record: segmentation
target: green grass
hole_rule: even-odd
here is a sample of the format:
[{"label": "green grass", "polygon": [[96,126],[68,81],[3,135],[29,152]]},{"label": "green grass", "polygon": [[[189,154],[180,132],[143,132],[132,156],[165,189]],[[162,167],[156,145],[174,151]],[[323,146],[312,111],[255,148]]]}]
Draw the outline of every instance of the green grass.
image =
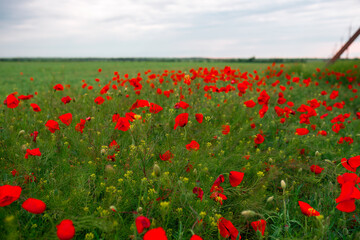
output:
[{"label": "green grass", "polygon": [[[344,213],[336,209],[335,199],[341,194],[336,178],[347,171],[340,163],[340,159],[360,155],[359,133],[360,123],[355,114],[359,111],[360,101],[347,85],[359,89],[359,62],[345,61],[333,65],[329,72],[325,70],[321,62],[295,63],[272,66],[268,64],[250,64],[182,62],[177,63],[157,62],[0,62],[0,97],[3,101],[8,94],[17,91],[19,95],[39,93],[33,99],[24,101],[15,109],[10,109],[2,104],[0,108],[0,185],[8,184],[22,186],[20,199],[0,209],[0,231],[5,239],[56,239],[56,226],[64,219],[71,219],[76,229],[75,239],[142,239],[143,235],[136,232],[135,221],[137,216],[144,215],[151,220],[151,228],[163,227],[169,239],[189,240],[193,232],[205,239],[222,239],[217,228],[217,219],[221,216],[231,221],[244,239],[260,239],[259,235],[252,229],[250,222],[262,219],[267,221],[265,239],[359,239],[359,200],[355,200],[358,209],[352,213]],[[205,98],[204,85],[215,85],[219,88],[230,84],[230,80],[206,83],[199,76],[190,85],[180,82],[175,86],[168,75],[162,85],[154,79],[154,90],[146,81],[151,73],[160,74],[165,70],[179,70],[191,76],[190,68],[214,67],[219,71],[226,66],[255,75],[253,71],[257,69],[260,79],[269,75],[269,69],[279,71],[282,67],[285,71],[281,76],[268,78],[265,85],[257,86],[257,81],[248,79],[253,85],[253,90],[248,89],[246,95],[238,96],[237,84],[233,84],[236,90],[225,93],[208,92],[212,99]],[[152,115],[147,108],[134,109],[134,113],[141,115],[142,119],[133,122],[130,130],[125,132],[114,129],[113,114],[118,113],[123,117],[137,99],[145,99],[163,107],[163,111]],[[99,106],[94,101],[103,86],[112,80],[115,71],[119,72],[121,78],[127,73],[131,79],[141,72],[143,88],[140,95],[136,95],[132,86],[110,89],[106,95],[113,97]],[[316,109],[317,116],[310,118],[311,125],[299,124],[298,107],[313,99],[324,101],[329,105],[342,101],[346,103],[343,109],[327,111],[323,105]],[[282,124],[274,109],[277,104],[279,85],[287,86],[283,96],[293,103],[296,114],[291,116]],[[259,95],[256,88],[267,91],[270,97],[269,109],[264,118],[260,118],[258,112],[261,107],[246,108],[243,102],[251,99],[256,102]],[[210,199],[210,188],[219,174],[224,174],[226,180],[221,185],[227,198],[222,205]],[[21,208],[21,203],[30,197],[40,199],[48,205],[44,214],[34,215]],[[351,113],[350,123],[344,122],[345,128],[336,133],[332,131],[331,119],[343,113]],[[322,214],[320,218],[306,217],[301,213],[298,201],[305,201]],[[229,171],[238,171],[246,173],[242,182],[238,187],[231,187],[228,178]],[[183,128],[173,129],[176,115],[184,112],[189,113],[189,123]],[[311,77],[312,81],[308,87],[291,82],[287,85],[286,73],[301,80]],[[50,119],[59,121],[60,131],[51,134],[44,124]],[[332,71],[345,73],[338,81],[334,75],[327,75],[319,81],[316,67],[327,73]],[[174,109],[174,105],[179,101],[180,87],[187,103],[192,107],[185,109]],[[58,120],[58,116],[69,112],[73,114],[73,120],[69,127]],[[27,149],[40,148],[42,155],[23,159]],[[194,139],[201,145],[199,151],[188,151],[184,146]],[[92,121],[87,121],[83,133],[75,131],[75,125],[90,116]],[[160,160],[159,155],[171,150],[174,155],[171,163]],[[311,172],[309,167],[314,164],[324,167],[324,171],[319,176]],[[204,190],[203,200],[198,199],[192,190],[196,185]],[[175,91],[168,98],[155,92],[157,88]],[[295,135],[296,128],[307,127],[311,132],[304,136]],[[354,141],[351,145],[337,143],[340,137],[352,137]],[[257,146],[254,142],[255,135],[262,132],[266,140]],[[54,91],[53,86],[58,83],[71,85],[63,91]],[[115,139],[120,147],[120,152],[106,147]],[[43,111],[34,113],[29,103],[37,103]],[[334,100],[329,99],[329,94],[335,89],[339,91],[339,97]],[[65,105],[59,99],[67,95],[75,100]],[[35,182],[25,183],[24,178],[33,173],[36,178]],[[255,211],[255,216],[245,217],[240,213],[245,210]],[[93,90],[81,89],[82,80],[93,86]],[[230,125],[230,134],[222,135],[222,125]],[[201,125],[195,119],[196,112],[205,115]],[[35,144],[29,134],[39,130],[38,140]],[[156,163],[162,171],[159,177],[153,173],[153,167]],[[316,136],[319,130],[327,130],[328,136]],[[287,183],[286,191],[282,191],[280,184],[281,179]],[[106,156],[115,154],[116,162],[109,161]],[[347,77],[351,75],[358,79],[349,84]],[[276,87],[270,86],[277,78],[281,83]],[[19,172],[19,176],[11,176],[13,168]],[[318,118],[325,113],[330,113],[325,119]],[[117,212],[112,212],[109,206],[116,206]],[[323,90],[329,92],[324,97],[320,94]],[[267,202],[269,196],[274,196],[274,201]],[[257,125],[253,130],[250,126],[251,122]],[[153,70],[148,75],[143,74],[149,69]],[[316,130],[310,129],[312,124],[316,124]],[[190,172],[185,169],[192,164]],[[300,154],[301,149],[305,149],[305,154]],[[188,87],[194,92],[189,95]]]}]

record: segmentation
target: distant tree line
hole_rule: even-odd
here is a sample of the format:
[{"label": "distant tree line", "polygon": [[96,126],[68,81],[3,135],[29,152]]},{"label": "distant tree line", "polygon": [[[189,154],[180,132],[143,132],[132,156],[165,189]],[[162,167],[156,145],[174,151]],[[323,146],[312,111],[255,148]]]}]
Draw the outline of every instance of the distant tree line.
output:
[{"label": "distant tree line", "polygon": [[163,58],[143,57],[139,58],[135,57],[121,58],[34,58],[18,57],[16,58],[0,58],[0,62],[29,62],[33,61],[40,62],[80,62],[108,61],[125,62],[219,62],[242,63],[270,63],[274,62],[279,63],[299,62],[316,61],[326,61],[326,59],[287,58],[258,58],[253,57],[249,58],[204,58],[200,57],[178,58]]}]

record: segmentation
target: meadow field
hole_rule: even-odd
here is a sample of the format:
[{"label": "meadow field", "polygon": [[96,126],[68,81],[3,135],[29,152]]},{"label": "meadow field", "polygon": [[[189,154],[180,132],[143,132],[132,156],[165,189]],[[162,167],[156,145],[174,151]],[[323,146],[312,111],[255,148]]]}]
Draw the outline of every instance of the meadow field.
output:
[{"label": "meadow field", "polygon": [[135,239],[154,240],[171,239],[182,240],[217,239],[360,239],[360,193],[359,189],[360,143],[360,101],[358,97],[360,86],[360,61],[346,61],[342,60],[326,69],[322,61],[302,63],[159,62],[0,62],[0,225],[0,239]]}]

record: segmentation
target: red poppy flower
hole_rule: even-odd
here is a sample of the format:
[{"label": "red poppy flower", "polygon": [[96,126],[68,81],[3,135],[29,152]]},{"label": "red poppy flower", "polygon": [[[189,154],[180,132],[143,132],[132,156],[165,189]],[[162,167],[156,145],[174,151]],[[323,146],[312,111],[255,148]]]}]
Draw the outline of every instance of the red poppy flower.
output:
[{"label": "red poppy flower", "polygon": [[135,103],[131,106],[130,111],[131,111],[137,108],[144,107],[149,107],[150,105],[148,101],[146,100],[137,99]]},{"label": "red poppy flower", "polygon": [[203,195],[204,194],[203,190],[199,187],[194,187],[193,189],[193,193],[198,195],[197,196],[199,199],[200,197],[201,202],[202,201]]},{"label": "red poppy flower", "polygon": [[143,240],[167,240],[166,233],[163,228],[159,227],[158,228],[152,229],[145,233]]},{"label": "red poppy flower", "polygon": [[109,88],[109,85],[106,85],[101,89],[100,94],[102,95],[108,92]]},{"label": "red poppy flower", "polygon": [[58,122],[57,122],[53,120],[48,120],[46,124],[45,125],[51,133],[53,133],[57,130],[60,130]]},{"label": "red poppy flower", "polygon": [[341,159],[341,162],[343,166],[344,167],[348,170],[354,172],[356,172],[356,170],[360,165],[360,155],[358,156],[352,157],[348,159],[345,158]]},{"label": "red poppy flower", "polygon": [[325,168],[322,168],[317,165],[312,165],[310,168],[310,170],[316,174],[320,174],[324,169]]},{"label": "red poppy flower", "polygon": [[13,94],[9,94],[11,95],[8,95],[4,102],[5,105],[9,108],[16,108],[18,106],[19,102],[19,101]]},{"label": "red poppy flower", "polygon": [[307,203],[300,201],[298,201],[298,203],[300,207],[302,213],[307,216],[318,216],[321,214],[313,208]]},{"label": "red poppy flower", "polygon": [[257,134],[255,139],[254,140],[255,144],[259,144],[263,143],[265,139],[264,138],[261,134]]},{"label": "red poppy flower", "polygon": [[71,124],[72,120],[72,115],[71,113],[68,113],[64,114],[60,116],[59,115],[59,119],[61,120],[61,122],[68,126]]},{"label": "red poppy flower", "polygon": [[160,159],[163,161],[169,161],[171,163],[172,161],[170,160],[174,157],[173,155],[170,151],[169,149],[168,152],[167,150],[164,154],[160,155],[162,154],[159,154]]},{"label": "red poppy flower", "polygon": [[22,188],[18,186],[4,185],[2,186],[0,186],[0,207],[3,207],[9,205],[13,202],[17,200],[20,196],[22,189]]},{"label": "red poppy flower", "polygon": [[80,119],[80,123],[77,123],[75,127],[75,130],[80,132],[83,133],[83,130],[85,126],[86,120],[82,119]]},{"label": "red poppy flower", "polygon": [[225,135],[229,134],[230,132],[230,126],[228,125],[222,125],[222,134]]},{"label": "red poppy flower", "polygon": [[196,235],[191,235],[193,236],[189,239],[192,240],[203,240],[200,236]]},{"label": "red poppy flower", "polygon": [[18,99],[23,100],[28,100],[34,97],[34,96],[30,94],[31,95],[22,95],[18,96]]},{"label": "red poppy flower", "polygon": [[41,110],[40,107],[36,104],[35,103],[31,103],[30,105],[33,109],[33,111],[38,112],[42,111]]},{"label": "red poppy flower", "polygon": [[62,84],[58,84],[54,86],[53,89],[55,89],[57,91],[63,91],[64,89],[63,85]]},{"label": "red poppy flower", "polygon": [[203,121],[203,114],[199,113],[197,114],[195,114],[196,121],[201,124]]},{"label": "red poppy flower", "polygon": [[338,176],[337,180],[338,182],[341,186],[341,191],[340,196],[336,199],[336,203],[338,203],[339,204],[335,207],[339,210],[345,212],[352,212],[356,210],[355,201],[355,199],[360,199],[360,192],[358,188],[356,188],[355,184],[359,184],[360,180],[360,176],[359,178],[355,173],[345,173],[342,175]]},{"label": "red poppy flower", "polygon": [[223,204],[223,200],[227,200],[227,197],[223,194],[219,192],[213,192],[210,196],[210,198],[217,202],[218,202],[222,205]]},{"label": "red poppy flower", "polygon": [[210,192],[217,191],[219,188],[221,183],[224,182],[224,175],[220,174],[222,175],[219,175],[218,177],[214,182],[210,190]]},{"label": "red poppy flower", "polygon": [[147,218],[143,216],[138,216],[135,221],[136,227],[139,234],[141,234],[144,230],[144,228],[149,228],[150,226],[150,220]]},{"label": "red poppy flower", "polygon": [[123,131],[128,131],[130,128],[130,124],[127,118],[123,117],[120,117],[117,122],[115,128],[116,129]]},{"label": "red poppy flower", "polygon": [[195,150],[195,151],[199,150],[200,144],[193,140],[188,144],[186,145],[186,149],[190,151],[191,150]]},{"label": "red poppy flower", "polygon": [[13,176],[14,177],[19,175],[19,172],[15,169],[14,168],[11,172],[11,173]]},{"label": "red poppy flower", "polygon": [[181,102],[175,104],[174,108],[177,109],[182,108],[183,109],[187,109],[189,106],[189,104],[183,101],[179,101]]},{"label": "red poppy flower", "polygon": [[261,220],[252,222],[251,225],[255,231],[256,233],[256,231],[260,231],[263,237],[264,235],[264,234],[266,226],[266,221],[262,219]]},{"label": "red poppy flower", "polygon": [[40,152],[39,148],[35,148],[37,149],[28,149],[26,150],[25,159],[29,159],[28,158],[29,155],[34,156],[41,156],[41,152]]},{"label": "red poppy flower", "polygon": [[247,100],[249,101],[245,101],[244,104],[247,106],[245,107],[251,108],[255,107],[256,103],[252,100]]},{"label": "red poppy flower", "polygon": [[163,110],[164,109],[160,106],[154,103],[150,103],[150,108],[149,110],[150,112],[155,114]]},{"label": "red poppy flower", "polygon": [[23,202],[22,207],[23,208],[27,211],[34,214],[40,214],[44,212],[46,208],[46,204],[42,201],[37,199],[32,198],[28,198],[27,200]]},{"label": "red poppy flower", "polygon": [[99,97],[95,98],[94,102],[99,105],[102,105],[100,104],[104,103],[105,99],[101,96],[97,96]]},{"label": "red poppy flower", "polygon": [[332,99],[332,100],[337,98],[338,97],[338,93],[340,92],[333,90],[331,94],[330,95],[330,99]]},{"label": "red poppy flower", "polygon": [[240,236],[238,231],[230,221],[222,217],[218,220],[218,228],[222,237],[227,238],[231,237],[232,240],[236,240],[239,234],[239,239],[241,239],[241,236]]},{"label": "red poppy flower", "polygon": [[309,132],[309,130],[305,128],[297,128],[296,131],[296,133],[294,134],[299,135],[307,135]]},{"label": "red poppy flower", "polygon": [[69,240],[73,238],[75,234],[75,229],[72,221],[68,219],[64,219],[60,224],[56,226],[57,230],[57,235],[60,240]]},{"label": "red poppy flower", "polygon": [[118,151],[120,150],[118,150],[120,147],[116,141],[117,140],[113,140],[109,145],[110,150],[111,149],[114,149]]},{"label": "red poppy flower", "polygon": [[242,182],[244,175],[244,173],[235,171],[230,171],[229,176],[229,180],[232,187],[236,187],[237,186]]},{"label": "red poppy flower", "polygon": [[260,94],[260,96],[258,98],[258,103],[261,105],[267,105],[270,99],[270,97],[267,93],[266,90],[263,90]]},{"label": "red poppy flower", "polygon": [[179,114],[175,119],[175,123],[174,128],[175,130],[178,126],[182,127],[186,126],[186,125],[188,122],[188,118],[189,114],[187,113],[183,113]]},{"label": "red poppy flower", "polygon": [[61,101],[65,104],[69,103],[72,99],[68,96],[61,98]]},{"label": "red poppy flower", "polygon": [[33,137],[33,142],[36,142],[36,139],[38,135],[38,131],[35,131],[29,135]]}]

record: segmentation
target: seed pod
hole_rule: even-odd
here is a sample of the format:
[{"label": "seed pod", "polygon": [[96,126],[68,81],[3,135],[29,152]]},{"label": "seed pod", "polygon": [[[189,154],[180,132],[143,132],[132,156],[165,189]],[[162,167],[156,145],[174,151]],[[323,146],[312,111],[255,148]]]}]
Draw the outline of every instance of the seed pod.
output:
[{"label": "seed pod", "polygon": [[281,187],[284,191],[286,187],[286,184],[284,180],[281,180]]},{"label": "seed pod", "polygon": [[156,162],[153,167],[153,170],[156,176],[159,177],[160,177],[161,173],[161,170],[158,164]]}]

